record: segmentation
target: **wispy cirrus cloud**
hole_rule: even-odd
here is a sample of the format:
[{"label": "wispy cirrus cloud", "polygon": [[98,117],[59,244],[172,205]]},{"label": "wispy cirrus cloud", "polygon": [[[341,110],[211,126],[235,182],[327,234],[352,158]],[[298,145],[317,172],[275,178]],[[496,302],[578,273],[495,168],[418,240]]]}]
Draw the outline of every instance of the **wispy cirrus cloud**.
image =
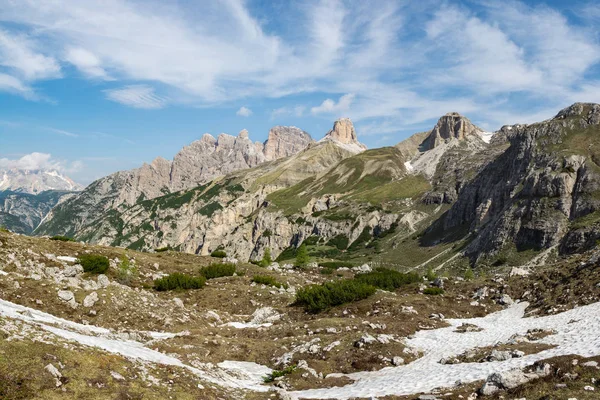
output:
[{"label": "wispy cirrus cloud", "polygon": [[106,90],[104,92],[107,98],[112,101],[135,108],[144,109],[159,109],[165,107],[167,103],[167,98],[155,94],[155,89],[147,85],[130,85],[122,88]]}]

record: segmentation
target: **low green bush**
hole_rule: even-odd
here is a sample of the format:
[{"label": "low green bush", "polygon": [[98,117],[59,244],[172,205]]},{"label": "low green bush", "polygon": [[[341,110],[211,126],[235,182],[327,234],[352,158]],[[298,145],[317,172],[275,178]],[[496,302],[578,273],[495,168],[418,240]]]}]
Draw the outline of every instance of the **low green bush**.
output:
[{"label": "low green bush", "polygon": [[215,263],[205,267],[201,268],[200,273],[203,276],[207,279],[211,279],[228,276],[233,276],[236,271],[236,265],[231,263]]},{"label": "low green bush", "polygon": [[227,255],[225,251],[220,249],[217,249],[211,253],[211,257],[219,258],[223,258],[227,257]]},{"label": "low green bush", "polygon": [[444,290],[441,288],[435,287],[431,287],[423,290],[423,293],[427,295],[440,295],[444,293]]},{"label": "low green bush", "polygon": [[293,373],[296,368],[296,366],[295,365],[291,365],[281,370],[273,370],[272,373],[262,378],[265,383],[270,383],[274,381],[276,380],[274,379]]},{"label": "low green bush", "polygon": [[198,289],[202,288],[205,284],[206,278],[202,276],[197,277],[188,275],[181,273],[174,273],[154,281],[154,288],[158,291],[167,291],[179,289],[182,290],[194,289]]},{"label": "low green bush", "polygon": [[320,274],[325,275],[332,275],[335,270],[330,268],[324,268],[320,270]]},{"label": "low green bush", "polygon": [[265,275],[255,275],[252,280],[252,282],[263,285],[272,286],[277,288],[281,288],[282,287],[287,289],[287,284],[283,284],[277,281],[274,277]]},{"label": "low green bush", "polygon": [[74,242],[74,240],[73,238],[61,235],[55,235],[50,238],[50,240],[56,241],[69,242]]},{"label": "low green bush", "polygon": [[339,250],[346,250],[349,244],[349,239],[346,235],[341,234],[332,238],[328,241],[326,245],[334,247],[338,249]]},{"label": "low green bush", "polygon": [[374,286],[352,279],[346,279],[337,281],[327,282],[321,285],[312,285],[299,289],[296,295],[295,305],[304,306],[305,310],[312,313],[317,313],[332,307],[343,304],[364,299],[372,295],[377,291]]},{"label": "low green bush", "polygon": [[426,273],[425,278],[429,281],[434,281],[438,277],[436,273],[434,272],[432,268],[429,268]]},{"label": "low green bush", "polygon": [[155,249],[155,252],[159,253],[164,252],[171,250],[171,247],[169,246],[164,247]]},{"label": "low green bush", "polygon": [[392,291],[402,286],[421,281],[421,277],[416,273],[400,273],[400,272],[380,267],[371,272],[356,275],[355,279],[359,281],[387,291]]},{"label": "low green bush", "polygon": [[330,262],[320,262],[319,265],[324,268],[336,269],[341,268],[351,268],[355,266],[354,264],[350,262],[340,261],[332,261]]},{"label": "low green bush", "polygon": [[135,279],[136,279],[138,275],[138,271],[134,264],[132,265],[127,255],[124,255],[121,259],[121,261],[118,267],[117,274],[117,281],[123,285],[130,286]]},{"label": "low green bush", "polygon": [[88,254],[84,254],[78,257],[77,263],[81,265],[85,272],[96,274],[104,274],[109,268],[109,260],[107,257],[100,255]]}]

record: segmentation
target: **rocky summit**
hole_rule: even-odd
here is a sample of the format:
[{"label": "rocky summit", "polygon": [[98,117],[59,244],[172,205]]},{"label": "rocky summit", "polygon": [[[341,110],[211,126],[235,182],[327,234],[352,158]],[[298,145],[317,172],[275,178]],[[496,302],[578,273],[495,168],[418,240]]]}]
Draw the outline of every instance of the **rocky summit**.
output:
[{"label": "rocky summit", "polygon": [[559,398],[591,399],[598,389],[600,290],[600,174],[599,170],[600,104],[576,103],[558,112],[554,118],[531,124],[506,125],[490,134],[457,113],[444,114],[431,128],[390,147],[366,149],[350,119],[338,119],[319,141],[297,127],[272,127],[265,143],[253,142],[245,129],[236,136],[207,134],[183,149],[171,161],[159,158],[135,170],[118,172],[93,183],[79,193],[45,192],[47,196],[8,192],[2,196],[3,220],[18,219],[0,235],[0,337],[0,393],[40,393],[41,398],[97,398],[100,392],[108,398],[309,399],[389,398],[400,399],[473,399],[534,398],[555,392]]}]

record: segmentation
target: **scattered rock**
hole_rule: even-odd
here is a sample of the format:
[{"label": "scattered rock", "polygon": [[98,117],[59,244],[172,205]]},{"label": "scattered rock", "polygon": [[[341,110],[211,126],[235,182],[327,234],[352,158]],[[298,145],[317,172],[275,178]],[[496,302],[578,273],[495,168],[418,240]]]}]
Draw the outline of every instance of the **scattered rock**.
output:
[{"label": "scattered rock", "polygon": [[55,379],[55,383],[56,387],[60,387],[62,384],[62,375],[60,371],[52,364],[48,364],[44,369],[52,375]]},{"label": "scattered rock", "polygon": [[371,267],[367,264],[364,264],[360,266],[353,267],[352,270],[353,271],[357,273],[365,273],[372,272],[372,271]]},{"label": "scattered rock", "polygon": [[60,290],[58,293],[58,297],[62,300],[66,302],[68,302],[74,299],[74,293],[70,291],[66,290]]},{"label": "scattered rock", "polygon": [[498,300],[498,304],[502,305],[506,305],[506,306],[514,304],[514,302],[511,297],[507,294],[503,294]]},{"label": "scattered rock", "polygon": [[398,366],[403,365],[405,364],[405,360],[401,357],[400,356],[396,356],[392,358],[392,363],[394,366]]},{"label": "scattered rock", "polygon": [[179,298],[173,298],[173,302],[175,303],[176,307],[180,308],[184,308],[185,307],[183,301]]},{"label": "scattered rock", "polygon": [[100,274],[97,278],[97,281],[101,288],[106,288],[108,285],[109,287],[110,282],[109,278],[105,275],[104,274]]},{"label": "scattered rock", "polygon": [[99,299],[98,295],[96,292],[92,292],[84,298],[83,302],[83,306],[87,308],[90,308],[94,306],[95,304]]}]

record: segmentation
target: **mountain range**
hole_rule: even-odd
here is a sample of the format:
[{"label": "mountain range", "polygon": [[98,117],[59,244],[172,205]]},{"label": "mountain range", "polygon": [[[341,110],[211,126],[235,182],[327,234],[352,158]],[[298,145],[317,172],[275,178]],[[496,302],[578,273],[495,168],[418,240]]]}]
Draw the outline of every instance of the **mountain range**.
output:
[{"label": "mountain range", "polygon": [[597,157],[591,145],[599,129],[600,105],[579,102],[559,112],[554,119],[528,125],[506,125],[492,135],[457,113],[446,113],[430,131],[418,133],[393,147],[368,150],[359,141],[351,120],[340,118],[319,142],[296,127],[274,127],[265,143],[253,143],[245,130],[236,137],[222,134],[216,139],[208,135],[181,150],[171,162],[160,158],[135,170],[120,172],[98,180],[77,195],[56,206],[34,233],[38,235],[66,234],[83,241],[150,251],[161,247],[192,253],[209,254],[218,248],[241,259],[260,259],[267,248],[281,260],[292,257],[299,244],[307,243],[313,256],[337,259],[350,258],[412,268],[430,260],[468,260],[472,263],[527,257],[551,248],[566,252],[586,250],[600,235],[595,223],[600,206],[594,194],[598,191]]}]

